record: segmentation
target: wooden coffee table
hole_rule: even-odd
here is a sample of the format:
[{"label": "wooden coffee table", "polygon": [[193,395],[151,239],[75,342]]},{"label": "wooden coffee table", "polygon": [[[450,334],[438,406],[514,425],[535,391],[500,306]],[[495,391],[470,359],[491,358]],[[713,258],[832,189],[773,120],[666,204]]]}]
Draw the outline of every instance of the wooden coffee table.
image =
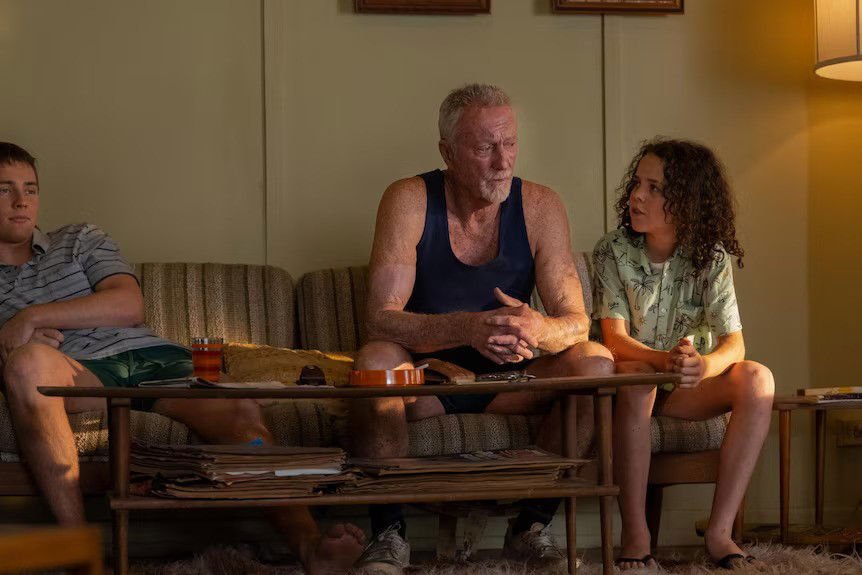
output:
[{"label": "wooden coffee table", "polygon": [[[565,499],[566,536],[569,573],[576,573],[576,501],[578,497],[599,497],[603,574],[613,574],[612,500],[620,490],[613,482],[611,453],[612,437],[612,397],[617,387],[629,385],[657,385],[679,382],[679,376],[671,374],[634,374],[596,377],[570,377],[537,379],[524,383],[487,383],[463,385],[427,385],[402,388],[326,388],[306,386],[289,386],[282,389],[229,389],[146,388],[39,387],[44,395],[58,397],[102,397],[107,399],[109,412],[109,438],[113,485],[110,501],[113,531],[114,573],[120,575],[128,574],[128,528],[130,511],[144,509],[225,508],[432,502],[560,497]],[[595,399],[595,424],[598,443],[598,481],[574,477],[574,470],[552,487],[539,490],[531,488],[499,490],[472,489],[415,494],[409,486],[383,494],[367,495],[336,494],[284,499],[220,500],[182,500],[153,497],[133,496],[129,494],[130,430],[130,407],[132,399],[176,398],[191,399],[337,399],[497,393],[519,391],[546,391],[559,393],[562,400],[563,431],[562,435],[563,455],[576,458],[576,395],[592,395]]]},{"label": "wooden coffee table", "polygon": [[[779,413],[780,471],[780,535],[782,544],[797,543],[813,544],[820,543],[852,543],[845,535],[849,534],[857,538],[860,534],[858,528],[854,531],[834,530],[832,538],[823,528],[825,449],[825,432],[827,412],[836,409],[862,409],[862,400],[849,400],[829,402],[822,402],[813,397],[795,396],[779,396],[774,399],[774,408]],[[804,541],[793,541],[789,527],[791,426],[791,413],[798,410],[814,411],[815,420],[815,533],[806,536]]]}]

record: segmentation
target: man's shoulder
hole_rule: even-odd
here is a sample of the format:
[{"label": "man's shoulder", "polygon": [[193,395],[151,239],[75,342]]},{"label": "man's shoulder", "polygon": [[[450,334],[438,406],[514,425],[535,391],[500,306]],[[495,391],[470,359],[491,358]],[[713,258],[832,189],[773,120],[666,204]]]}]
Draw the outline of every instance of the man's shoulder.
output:
[{"label": "man's shoulder", "polygon": [[545,233],[557,234],[561,228],[568,226],[566,210],[558,194],[549,187],[522,179],[522,202],[525,220],[529,232],[540,236]]},{"label": "man's shoulder", "polygon": [[395,181],[387,187],[384,196],[396,197],[402,199],[412,198],[420,195],[424,196],[426,191],[425,182],[421,176],[413,176],[411,177],[403,178]]},{"label": "man's shoulder", "polygon": [[546,203],[549,201],[561,202],[559,195],[550,187],[531,181],[522,179],[522,195],[525,202],[536,203]]},{"label": "man's shoulder", "polygon": [[402,217],[414,215],[420,215],[424,217],[426,201],[426,191],[425,184],[422,178],[417,176],[397,180],[387,187],[380,202],[381,209],[388,215]]}]

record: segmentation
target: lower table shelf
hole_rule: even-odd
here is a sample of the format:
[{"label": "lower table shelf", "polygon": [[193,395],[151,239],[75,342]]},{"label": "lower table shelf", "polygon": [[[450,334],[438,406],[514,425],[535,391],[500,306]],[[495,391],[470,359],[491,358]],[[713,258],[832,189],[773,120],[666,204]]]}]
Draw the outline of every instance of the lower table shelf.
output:
[{"label": "lower table shelf", "polygon": [[390,490],[383,494],[333,494],[305,497],[269,499],[188,499],[147,496],[110,497],[111,508],[115,510],[205,508],[223,508],[331,505],[357,505],[381,503],[424,503],[453,501],[523,499],[555,497],[579,497],[618,496],[619,488],[614,485],[606,486],[598,485],[593,481],[577,478],[561,480],[549,487],[484,490],[469,489],[445,492],[418,492],[407,487],[401,490]]}]

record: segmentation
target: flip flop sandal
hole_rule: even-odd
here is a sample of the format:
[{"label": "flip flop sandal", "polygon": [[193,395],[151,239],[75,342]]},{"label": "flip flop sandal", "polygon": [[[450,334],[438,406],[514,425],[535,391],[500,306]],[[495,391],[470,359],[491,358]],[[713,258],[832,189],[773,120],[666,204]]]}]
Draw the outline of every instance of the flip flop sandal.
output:
[{"label": "flip flop sandal", "polygon": [[[645,566],[642,568],[647,568],[650,561],[657,563],[654,556],[649,553],[641,558],[619,557],[614,562],[615,566],[620,567],[625,563],[641,563]],[[642,567],[636,567],[635,568],[639,569]]]}]

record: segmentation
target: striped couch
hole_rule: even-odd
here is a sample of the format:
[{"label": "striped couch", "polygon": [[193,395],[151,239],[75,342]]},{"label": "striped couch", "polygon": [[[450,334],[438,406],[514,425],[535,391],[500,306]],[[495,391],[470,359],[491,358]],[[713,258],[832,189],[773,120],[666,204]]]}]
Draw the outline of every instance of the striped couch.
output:
[{"label": "striped couch", "polygon": [[[195,335],[223,336],[226,341],[256,343],[275,347],[349,351],[356,349],[367,339],[362,321],[366,291],[367,267],[322,270],[306,274],[295,284],[288,272],[272,266],[169,263],[145,263],[135,267],[144,292],[147,322],[159,335],[185,344]],[[528,445],[536,431],[537,421],[520,416],[478,415],[445,415],[410,424],[410,454],[428,455]],[[337,427],[330,412],[316,401],[275,401],[263,410],[278,443],[312,446],[337,444]],[[683,453],[717,449],[723,437],[726,419],[719,418],[698,424],[665,418],[654,418],[651,427],[653,453]],[[29,483],[20,469],[15,438],[6,406],[0,395],[0,494],[30,493]],[[82,461],[104,461],[107,451],[106,417],[97,411],[70,416]],[[185,426],[154,413],[133,412],[132,434],[148,441],[171,444],[182,444],[196,440]],[[578,254],[577,261],[589,309],[591,305],[589,271],[585,254]],[[92,483],[97,491],[101,481]]]}]

